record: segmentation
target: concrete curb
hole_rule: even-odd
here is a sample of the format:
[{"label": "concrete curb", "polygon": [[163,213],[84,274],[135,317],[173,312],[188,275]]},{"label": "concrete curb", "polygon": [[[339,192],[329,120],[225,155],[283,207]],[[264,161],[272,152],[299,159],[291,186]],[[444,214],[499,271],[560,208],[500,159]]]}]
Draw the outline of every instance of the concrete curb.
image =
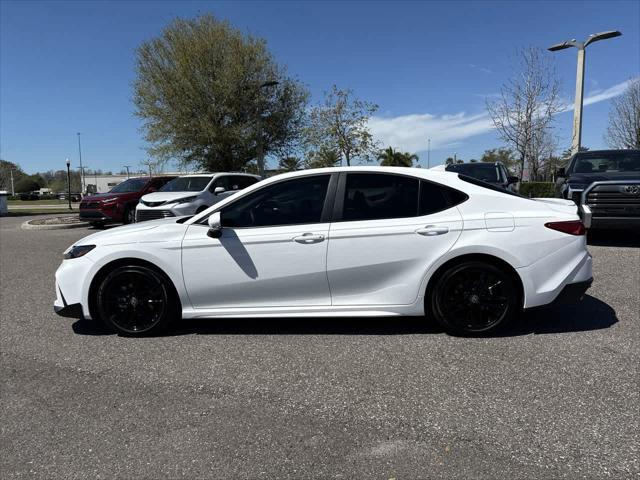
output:
[{"label": "concrete curb", "polygon": [[21,228],[27,230],[48,230],[67,229],[87,227],[89,226],[89,222],[80,222],[68,224],[59,224],[37,225],[31,224],[32,221],[41,219],[32,219],[21,224]]}]

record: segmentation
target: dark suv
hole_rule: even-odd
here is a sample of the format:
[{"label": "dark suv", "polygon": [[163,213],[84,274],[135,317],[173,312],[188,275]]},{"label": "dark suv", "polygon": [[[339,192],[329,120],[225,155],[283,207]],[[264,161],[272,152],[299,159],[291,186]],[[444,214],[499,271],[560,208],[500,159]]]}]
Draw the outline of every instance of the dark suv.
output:
[{"label": "dark suv", "polygon": [[574,155],[566,169],[562,168],[557,171],[556,197],[573,200],[580,208],[583,217],[590,218],[590,228],[640,228],[640,150],[602,150],[581,152]]},{"label": "dark suv", "polygon": [[505,166],[500,162],[491,163],[487,162],[472,162],[474,163],[451,164],[446,166],[445,170],[459,173],[511,191],[515,191],[515,185],[519,181],[518,177],[510,176]]},{"label": "dark suv", "polygon": [[116,223],[120,222],[127,224],[135,221],[135,211],[139,200],[144,194],[155,192],[176,176],[162,176],[160,177],[143,177],[127,179],[113,188],[107,193],[97,194],[84,197],[80,204],[80,219],[86,221],[95,226],[100,226],[110,223]]}]

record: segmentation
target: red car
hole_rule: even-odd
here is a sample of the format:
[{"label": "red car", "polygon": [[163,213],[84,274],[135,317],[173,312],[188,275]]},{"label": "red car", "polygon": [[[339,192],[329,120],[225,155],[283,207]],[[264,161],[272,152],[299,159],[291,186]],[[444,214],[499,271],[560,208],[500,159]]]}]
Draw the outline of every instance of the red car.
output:
[{"label": "red car", "polygon": [[177,177],[173,176],[162,176],[160,177],[143,177],[127,179],[113,188],[107,193],[97,194],[84,197],[80,204],[80,219],[88,222],[94,226],[100,226],[110,223],[122,223],[127,224],[135,221],[135,212],[139,199],[144,195],[159,190],[164,184]]}]

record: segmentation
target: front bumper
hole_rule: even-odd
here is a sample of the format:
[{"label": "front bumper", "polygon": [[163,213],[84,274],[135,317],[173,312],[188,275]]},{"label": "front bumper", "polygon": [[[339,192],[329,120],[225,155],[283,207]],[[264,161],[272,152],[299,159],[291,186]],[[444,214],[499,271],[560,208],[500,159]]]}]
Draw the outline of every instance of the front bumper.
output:
[{"label": "front bumper", "polygon": [[90,271],[91,273],[94,263],[87,255],[76,259],[68,260],[63,261],[55,274],[55,289],[56,295],[54,303],[54,311],[59,315],[74,318],[81,318],[90,319],[90,314],[88,304],[88,284],[87,279],[91,278]]},{"label": "front bumper", "polygon": [[104,222],[115,221],[114,217],[110,214],[106,214],[106,213],[100,210],[84,209],[80,209],[79,219],[90,222]]},{"label": "front bumper", "polygon": [[149,207],[141,203],[139,203],[136,209],[136,221],[139,222],[150,220],[155,220],[163,218],[187,216],[195,214],[195,212],[203,203],[190,202],[181,204],[173,203],[167,204],[156,207]]}]

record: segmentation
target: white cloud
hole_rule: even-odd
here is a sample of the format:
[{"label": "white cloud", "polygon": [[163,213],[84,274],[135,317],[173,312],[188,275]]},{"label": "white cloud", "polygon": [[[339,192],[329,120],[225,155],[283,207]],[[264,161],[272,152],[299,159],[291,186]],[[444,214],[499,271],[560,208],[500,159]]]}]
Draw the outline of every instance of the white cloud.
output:
[{"label": "white cloud", "polygon": [[[407,151],[416,152],[427,151],[428,139],[431,138],[431,148],[435,150],[457,144],[468,138],[486,133],[492,130],[493,126],[490,118],[486,112],[470,115],[464,112],[455,114],[443,115],[435,115],[427,113],[411,114],[394,117],[381,117],[375,116],[370,119],[369,126],[374,137],[385,145]],[[631,80],[628,80],[584,98],[584,105],[586,106],[616,97],[623,93]],[[562,112],[573,111],[573,103],[567,102]]]}]

